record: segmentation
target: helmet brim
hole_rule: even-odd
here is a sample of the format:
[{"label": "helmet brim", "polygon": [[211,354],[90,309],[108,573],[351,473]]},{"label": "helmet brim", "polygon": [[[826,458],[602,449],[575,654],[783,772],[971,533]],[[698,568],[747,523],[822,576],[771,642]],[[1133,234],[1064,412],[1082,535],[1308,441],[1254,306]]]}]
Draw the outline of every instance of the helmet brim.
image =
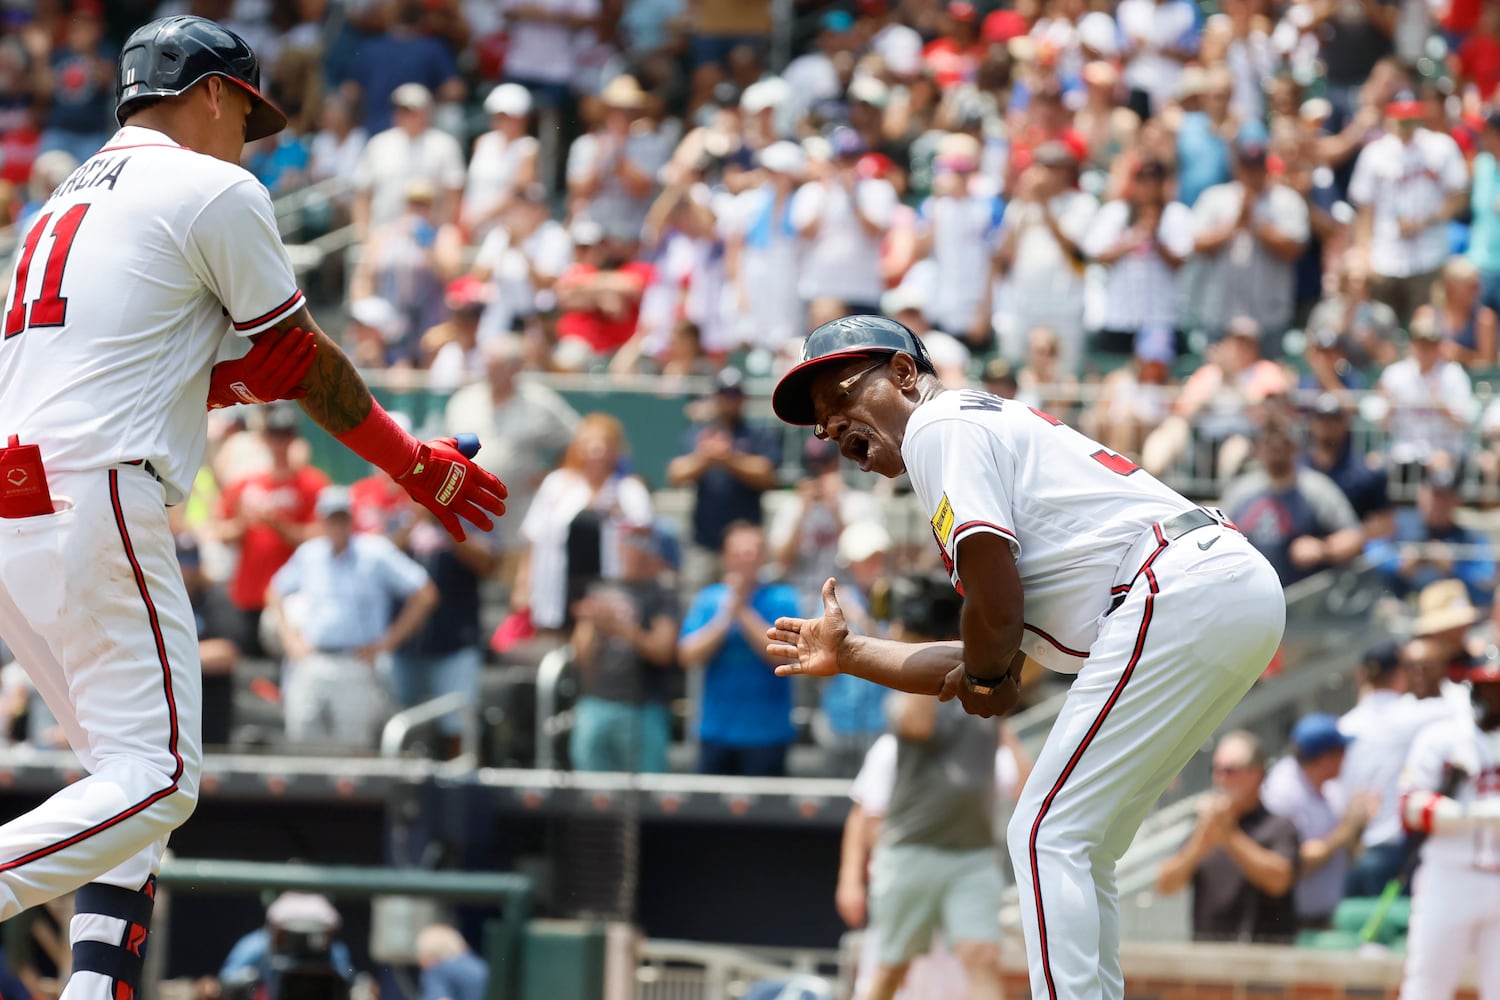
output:
[{"label": "helmet brim", "polygon": [[287,127],[289,120],[286,114],[256,88],[243,80],[224,74],[224,78],[242,87],[252,97],[252,108],[246,122],[246,141],[252,141],[278,133]]},{"label": "helmet brim", "polygon": [[777,417],[785,423],[796,426],[810,426],[818,423],[811,395],[812,384],[816,378],[850,359],[893,355],[900,352],[891,349],[868,348],[840,351],[804,361],[788,370],[777,383],[772,395],[772,408]]}]

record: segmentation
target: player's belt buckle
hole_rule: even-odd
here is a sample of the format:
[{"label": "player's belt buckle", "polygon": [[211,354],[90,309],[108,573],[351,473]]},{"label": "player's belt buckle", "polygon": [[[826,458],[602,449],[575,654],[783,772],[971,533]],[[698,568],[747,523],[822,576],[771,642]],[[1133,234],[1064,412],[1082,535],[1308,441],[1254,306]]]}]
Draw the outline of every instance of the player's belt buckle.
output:
[{"label": "player's belt buckle", "polygon": [[1208,511],[1202,508],[1194,508],[1159,523],[1161,531],[1167,542],[1171,542],[1193,531],[1213,525],[1223,523]]}]

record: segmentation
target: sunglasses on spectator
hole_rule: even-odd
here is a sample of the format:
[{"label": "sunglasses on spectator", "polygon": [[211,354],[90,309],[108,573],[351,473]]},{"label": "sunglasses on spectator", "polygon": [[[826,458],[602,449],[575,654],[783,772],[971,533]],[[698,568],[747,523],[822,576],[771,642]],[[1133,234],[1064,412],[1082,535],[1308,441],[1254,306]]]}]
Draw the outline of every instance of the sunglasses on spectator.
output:
[{"label": "sunglasses on spectator", "polygon": [[1216,776],[1223,776],[1230,777],[1249,770],[1249,765],[1219,765],[1215,764],[1212,769],[1212,773]]}]

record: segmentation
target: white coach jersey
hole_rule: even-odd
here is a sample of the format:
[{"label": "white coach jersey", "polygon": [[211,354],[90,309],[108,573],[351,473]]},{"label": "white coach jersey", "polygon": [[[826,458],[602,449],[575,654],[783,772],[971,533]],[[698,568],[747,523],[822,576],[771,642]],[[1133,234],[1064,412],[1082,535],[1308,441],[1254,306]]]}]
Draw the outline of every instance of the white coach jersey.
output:
[{"label": "white coach jersey", "polygon": [[948,391],[919,406],[909,422],[902,447],[906,467],[954,585],[960,584],[956,559],[958,541],[972,533],[989,532],[1008,538],[1024,588],[1025,634],[1021,648],[1031,658],[1057,672],[1076,673],[1083,665],[1127,555],[1153,524],[1192,508],[1193,504],[1127,460],[1049,416],[1020,403],[976,390]]},{"label": "white coach jersey", "polygon": [[304,305],[265,188],[243,168],[187,149],[154,130],[126,126],[61,184],[42,209],[17,254],[0,345],[0,432],[39,446],[47,468],[81,471],[129,461],[148,460],[164,483],[169,504],[183,500],[202,459],[206,433],[205,411],[211,366],[226,335],[249,336],[266,330]]},{"label": "white coach jersey", "polygon": [[[1459,719],[1424,728],[1414,742],[1399,782],[1401,793],[1442,791],[1450,768],[1461,768],[1466,774],[1450,797],[1466,806],[1500,796],[1500,732],[1486,733],[1470,719]],[[1489,825],[1461,832],[1431,833],[1421,848],[1422,863],[1500,873],[1500,827]]]}]

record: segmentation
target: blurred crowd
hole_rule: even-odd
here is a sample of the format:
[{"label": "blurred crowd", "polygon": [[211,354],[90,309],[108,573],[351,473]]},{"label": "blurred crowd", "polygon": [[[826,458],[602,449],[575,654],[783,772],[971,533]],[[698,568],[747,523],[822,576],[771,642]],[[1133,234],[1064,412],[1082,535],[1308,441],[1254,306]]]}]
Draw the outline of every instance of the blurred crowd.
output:
[{"label": "blurred crowd", "polygon": [[[184,0],[37,0],[0,6],[0,221],[21,234],[49,192],[112,132],[114,46],[148,15],[184,11],[220,19],[251,41],[290,128],[246,147],[245,164],[271,191],[294,243],[341,234],[303,275],[338,307],[319,314],[376,384],[429,393],[428,428],[479,433],[482,462],[511,486],[511,511],[493,534],[455,544],[382,474],[341,486],[316,468],[295,407],[212,414],[212,453],[190,502],[175,510],[183,567],[198,606],[212,731],[233,721],[229,679],[248,661],[277,664],[251,691],[280,711],[288,744],[371,748],[392,711],[455,691],[477,699],[486,665],[565,647],[577,682],[568,757],[574,767],[784,775],[791,746],[818,744],[824,771],[851,775],[889,720],[882,692],[846,677],[813,688],[774,679],[759,637],[777,615],[811,612],[829,575],[861,630],[888,631],[900,594],[936,564],[932,548],[891,529],[889,501],[903,485],[858,481],[830,445],[763,423],[756,387],[790,363],[811,326],[849,312],[885,312],[922,334],[943,378],[1019,399],[1085,429],[1123,457],[1225,511],[1273,561],[1286,584],[1365,559],[1413,616],[1418,595],[1455,580],[1472,608],[1491,605],[1495,559],[1471,514],[1500,497],[1500,404],[1486,406],[1500,327],[1500,7],[1471,0],[1021,0],[1012,6],[954,0]],[[582,373],[687,400],[679,454],[654,481],[631,462],[630,441],[652,433],[602,412],[578,413],[543,375]],[[32,742],[56,742],[43,710],[11,669],[0,696]],[[456,716],[441,730],[447,755],[465,738]],[[697,759],[668,759],[686,739]]]}]

